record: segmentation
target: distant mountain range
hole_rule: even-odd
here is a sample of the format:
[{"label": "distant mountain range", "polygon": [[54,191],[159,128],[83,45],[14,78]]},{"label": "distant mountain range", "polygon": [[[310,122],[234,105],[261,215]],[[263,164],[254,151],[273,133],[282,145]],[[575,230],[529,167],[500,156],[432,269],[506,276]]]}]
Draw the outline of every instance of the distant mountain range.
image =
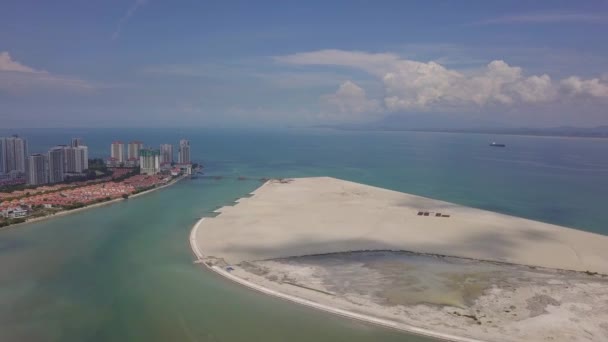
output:
[{"label": "distant mountain range", "polygon": [[487,134],[510,135],[545,136],[576,137],[603,138],[608,138],[608,126],[601,126],[585,128],[586,127],[571,127],[567,126],[547,128],[470,128],[454,129],[414,128],[411,129],[395,127],[375,127],[353,126],[335,126],[325,125],[315,127],[329,128],[341,130],[363,130],[386,131],[406,131],[429,132],[462,133]]},{"label": "distant mountain range", "polygon": [[456,129],[434,130],[413,130],[416,131],[429,131],[444,132],[467,133],[492,134],[515,135],[542,136],[580,137],[608,138],[608,126],[586,127],[580,127],[560,126],[562,127],[540,128],[484,128]]},{"label": "distant mountain range", "polygon": [[584,127],[577,127],[567,126],[540,128],[518,127],[460,127],[456,128],[414,127],[405,127],[402,125],[378,124],[368,125],[358,125],[352,124],[350,125],[326,125],[317,127],[329,128],[341,130],[356,131],[370,130],[375,131],[399,131],[422,132],[468,133],[483,134],[495,134],[518,135],[567,137],[607,138],[608,138],[608,126]]}]

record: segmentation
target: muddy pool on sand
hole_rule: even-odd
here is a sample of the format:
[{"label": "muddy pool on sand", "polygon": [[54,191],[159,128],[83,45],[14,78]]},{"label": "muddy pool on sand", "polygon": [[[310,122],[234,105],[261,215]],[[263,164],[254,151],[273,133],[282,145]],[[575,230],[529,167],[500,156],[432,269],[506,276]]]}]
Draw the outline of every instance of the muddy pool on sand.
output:
[{"label": "muddy pool on sand", "polygon": [[[31,153],[78,135],[88,140],[92,156],[102,155],[110,141],[136,139],[155,145],[185,137],[190,138],[194,159],[205,163],[209,175],[221,175],[222,179],[199,177],[138,198],[45,221],[0,231],[0,341],[378,341],[429,341],[423,338],[331,315],[260,294],[232,283],[192,262],[194,258],[187,241],[191,227],[200,218],[216,208],[227,204],[257,188],[261,177],[331,176],[505,213],[605,234],[608,226],[601,203],[608,185],[608,140],[517,137],[503,137],[506,149],[492,149],[486,145],[496,137],[458,134],[309,131],[285,132],[222,132],[203,130],[91,130],[84,132],[61,130],[54,132],[32,130],[19,133],[29,139]],[[62,141],[47,142],[49,136]],[[242,174],[250,179],[236,180]]]}]

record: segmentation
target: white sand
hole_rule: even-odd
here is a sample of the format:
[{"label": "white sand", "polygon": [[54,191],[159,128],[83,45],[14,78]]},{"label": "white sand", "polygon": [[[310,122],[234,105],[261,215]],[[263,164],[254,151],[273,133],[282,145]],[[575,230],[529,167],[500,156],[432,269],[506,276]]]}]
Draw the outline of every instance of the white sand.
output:
[{"label": "white sand", "polygon": [[[347,287],[345,293],[334,293],[309,272],[319,274],[320,269],[283,267],[272,261],[253,263],[267,266],[269,274],[261,275],[242,262],[297,256],[363,250],[402,250],[561,269],[599,272],[608,275],[608,237],[539,222],[461,206],[449,203],[330,178],[304,178],[285,183],[271,180],[255,191],[253,197],[241,199],[236,206],[221,208],[219,217],[200,219],[191,231],[190,244],[199,262],[231,280],[266,294],[336,314],[388,327],[453,341],[532,341],[541,340],[564,341],[603,341],[608,335],[608,325],[604,321],[608,314],[603,303],[608,303],[607,290],[603,276],[589,276],[589,282],[573,280],[558,284],[553,280],[535,281],[523,279],[518,287],[496,286],[482,295],[469,307],[427,305],[387,306],[370,300],[371,294],[353,294]],[[535,304],[544,312],[539,315],[532,312],[527,301],[551,297],[551,302]],[[418,210],[446,214],[451,217],[417,216]],[[236,265],[231,272],[226,271],[225,264]],[[292,281],[283,283],[282,276],[288,276]]]},{"label": "white sand", "polygon": [[[232,280],[261,292],[301,304],[340,315],[388,327],[451,341],[502,341],[506,342],[537,341],[602,342],[608,340],[608,309],[605,304],[608,299],[608,290],[605,279],[595,276],[583,280],[580,275],[562,285],[550,284],[554,278],[548,274],[539,274],[529,281],[521,281],[517,287],[504,286],[504,283],[490,289],[476,299],[474,304],[466,307],[442,306],[424,304],[408,305],[386,305],[374,300],[374,294],[370,293],[366,295],[352,291],[348,288],[344,292],[322,293],[318,291],[330,291],[315,273],[320,270],[314,267],[308,270],[272,261],[255,262],[270,271],[263,277],[237,266],[230,273],[218,266],[213,266],[213,270]],[[528,305],[536,298],[548,298],[557,302],[536,305],[542,313],[532,313]],[[284,276],[288,276],[289,282],[279,280]],[[279,281],[268,279],[277,274]],[[362,278],[367,276],[361,272]]]},{"label": "white sand", "polygon": [[189,239],[190,245],[193,252],[197,258],[196,263],[200,263],[209,269],[223,276],[232,281],[264,294],[341,316],[393,329],[406,331],[420,335],[432,337],[443,340],[462,342],[483,342],[480,340],[462,336],[458,336],[442,332],[422,328],[402,322],[397,322],[393,320],[381,318],[383,315],[374,315],[374,313],[368,313],[356,312],[350,308],[343,309],[334,301],[323,295],[296,287],[277,283],[268,280],[260,276],[256,276],[241,269],[237,268],[231,272],[226,271],[222,267],[212,265],[210,259],[205,263],[205,257],[201,250],[199,249],[197,239],[199,229],[207,218],[201,218],[195,225],[191,231]]},{"label": "white sand", "polygon": [[[296,178],[288,183],[269,181],[254,192],[254,196],[242,199],[233,207],[222,207],[220,216],[206,219],[196,233],[196,244],[205,255],[223,259],[231,265],[244,261],[360,250],[402,250],[561,269],[598,272],[608,275],[608,237],[559,226],[462,206],[450,203],[331,178]],[[417,216],[419,210],[447,214],[451,217]]]},{"label": "white sand", "polygon": [[[258,286],[348,312],[361,313],[393,323],[393,327],[411,331],[411,326],[434,333],[458,341],[461,337],[489,341],[608,341],[608,277],[592,276],[580,272],[555,270],[506,264],[499,264],[453,258],[439,258],[427,256],[403,256],[398,253],[356,252],[329,255],[248,262],[230,272],[231,276],[246,280]],[[456,299],[461,296],[469,297],[466,301]],[[474,288],[483,288],[479,294]],[[420,301],[412,300],[415,295]]]}]

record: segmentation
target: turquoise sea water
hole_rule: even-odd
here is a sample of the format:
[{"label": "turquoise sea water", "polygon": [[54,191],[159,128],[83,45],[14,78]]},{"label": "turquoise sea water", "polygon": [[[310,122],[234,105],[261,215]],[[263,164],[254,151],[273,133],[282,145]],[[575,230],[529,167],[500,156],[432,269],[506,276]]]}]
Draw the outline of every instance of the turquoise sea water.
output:
[{"label": "turquoise sea water", "polygon": [[[0,232],[0,341],[341,341],[420,341],[424,339],[333,316],[262,295],[231,283],[194,265],[188,242],[190,227],[204,214],[257,188],[259,177],[331,176],[557,224],[608,235],[608,216],[604,214],[608,187],[608,140],[397,132],[345,132],[321,130],[251,131],[219,131],[199,129],[165,130],[92,130],[28,130],[17,132],[29,139],[31,152],[41,152],[54,144],[67,142],[72,136],[83,136],[93,157],[107,155],[111,140],[141,140],[153,146],[185,137],[191,140],[193,159],[204,163],[207,174],[225,176],[220,180],[202,178],[186,180],[166,189],[120,203]],[[490,148],[487,143],[494,140],[506,143],[508,148]],[[248,176],[251,180],[237,181],[237,176]]]}]

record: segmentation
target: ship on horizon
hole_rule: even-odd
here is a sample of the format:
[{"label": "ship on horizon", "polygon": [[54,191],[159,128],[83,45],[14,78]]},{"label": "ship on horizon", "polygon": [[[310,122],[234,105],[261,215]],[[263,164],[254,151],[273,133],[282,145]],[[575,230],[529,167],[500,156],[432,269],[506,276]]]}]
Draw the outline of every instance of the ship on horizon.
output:
[{"label": "ship on horizon", "polygon": [[506,145],[501,143],[493,142],[489,144],[491,145],[489,146],[496,147],[506,147]]}]

